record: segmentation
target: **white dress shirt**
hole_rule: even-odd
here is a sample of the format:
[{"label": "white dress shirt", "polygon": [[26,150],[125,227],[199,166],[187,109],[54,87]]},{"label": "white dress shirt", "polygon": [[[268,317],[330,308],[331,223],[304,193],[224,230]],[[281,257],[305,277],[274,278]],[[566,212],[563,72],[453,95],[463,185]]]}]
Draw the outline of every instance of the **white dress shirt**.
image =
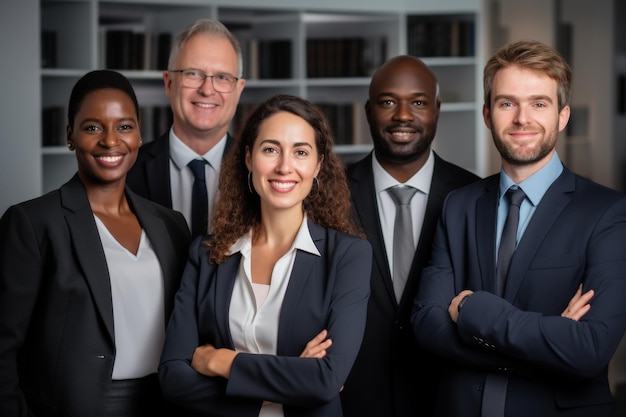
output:
[{"label": "white dress shirt", "polygon": [[395,179],[380,165],[375,156],[372,159],[372,164],[378,211],[387,257],[389,267],[391,276],[393,276],[393,235],[396,210],[396,205],[387,190],[390,188],[400,185],[410,186],[418,190],[411,200],[410,204],[412,216],[412,223],[415,248],[417,247],[419,237],[421,233],[428,197],[430,190],[434,169],[434,157],[431,149],[428,159],[421,169],[404,183],[400,183]]},{"label": "white dress shirt", "polygon": [[146,234],[142,231],[139,247],[136,255],[130,252],[118,242],[98,217],[94,215],[107,262],[111,286],[116,352],[112,378],[116,380],[138,378],[157,372],[165,330],[164,296],[163,275],[156,255]]},{"label": "white dress shirt", "polygon": [[170,128],[169,138],[170,148],[170,179],[172,199],[172,208],[181,212],[187,221],[187,225],[191,225],[191,211],[192,199],[191,197],[194,178],[193,174],[187,166],[189,162],[195,159],[203,159],[208,162],[205,166],[207,193],[209,204],[209,219],[211,219],[213,204],[217,195],[220,171],[226,142],[227,134],[207,152],[203,155],[198,155],[178,138],[175,134],[172,128]]},{"label": "white dress shirt", "polygon": [[[277,350],[278,329],[280,312],[295,260],[297,249],[321,256],[311,237],[305,216],[291,248],[277,261],[273,269],[269,290],[265,296],[261,293],[255,294],[251,274],[251,261],[252,237],[251,232],[241,237],[230,249],[231,254],[239,251],[242,255],[231,299],[229,314],[229,326],[236,351],[249,353],[276,354]],[[282,404],[271,403],[262,407],[258,417],[284,417]]]}]

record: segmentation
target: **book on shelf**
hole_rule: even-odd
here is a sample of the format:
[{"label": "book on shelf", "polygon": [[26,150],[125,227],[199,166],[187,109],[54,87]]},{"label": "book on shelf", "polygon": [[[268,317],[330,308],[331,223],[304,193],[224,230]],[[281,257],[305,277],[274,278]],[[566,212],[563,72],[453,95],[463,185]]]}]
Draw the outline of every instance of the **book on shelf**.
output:
[{"label": "book on shelf", "polygon": [[307,78],[342,77],[358,77],[369,76],[386,60],[387,50],[387,41],[385,37],[355,37],[351,38],[308,38],[306,44]]},{"label": "book on shelf", "polygon": [[339,103],[316,103],[324,112],[327,116],[335,141],[335,145],[362,145],[371,143],[371,136],[364,109],[363,103],[359,102]]},{"label": "book on shelf", "polygon": [[163,134],[168,132],[173,122],[173,116],[170,105],[163,105],[140,106],[139,118],[141,135],[143,143],[147,143],[154,140]]},{"label": "book on shelf", "polygon": [[145,31],[142,25],[116,25],[101,25],[100,30],[100,60],[106,68],[120,70],[166,70],[172,39],[171,32],[159,32],[153,33]]},{"label": "book on shelf", "polygon": [[463,16],[460,17],[450,16],[443,17],[439,16],[409,16],[407,23],[407,45],[409,54],[418,57],[457,57],[474,56],[475,52],[475,25],[473,19]]},{"label": "book on shelf", "polygon": [[42,136],[42,146],[47,147],[64,146],[66,142],[66,117],[65,108],[62,106],[47,106],[42,108]]},{"label": "book on shelf", "polygon": [[242,43],[242,53],[247,66],[248,75],[247,79],[287,79],[293,77],[292,68],[292,41],[287,39],[281,39],[269,40],[252,38]]},{"label": "book on shelf", "polygon": [[41,35],[41,68],[57,68],[57,32],[50,30],[42,30]]}]

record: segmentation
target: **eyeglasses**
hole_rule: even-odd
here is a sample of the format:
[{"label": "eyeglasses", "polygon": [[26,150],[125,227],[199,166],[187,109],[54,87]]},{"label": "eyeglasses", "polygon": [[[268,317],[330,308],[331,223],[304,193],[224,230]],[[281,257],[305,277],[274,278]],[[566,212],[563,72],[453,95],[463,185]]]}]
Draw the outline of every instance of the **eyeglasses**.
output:
[{"label": "eyeglasses", "polygon": [[226,93],[232,92],[239,78],[228,74],[224,74],[208,75],[199,70],[193,69],[179,69],[177,70],[169,70],[169,72],[174,72],[181,73],[182,85],[188,88],[200,88],[204,83],[207,78],[211,79],[212,86],[217,92]]}]

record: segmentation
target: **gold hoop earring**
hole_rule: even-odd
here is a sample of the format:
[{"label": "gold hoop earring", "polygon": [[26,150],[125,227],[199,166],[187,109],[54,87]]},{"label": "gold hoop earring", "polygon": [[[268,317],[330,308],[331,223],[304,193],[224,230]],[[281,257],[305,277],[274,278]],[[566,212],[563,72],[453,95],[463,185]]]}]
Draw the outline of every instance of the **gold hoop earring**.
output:
[{"label": "gold hoop earring", "polygon": [[250,170],[248,173],[247,179],[249,191],[252,194],[254,194],[254,190],[252,186],[252,179],[251,181],[252,174]]}]

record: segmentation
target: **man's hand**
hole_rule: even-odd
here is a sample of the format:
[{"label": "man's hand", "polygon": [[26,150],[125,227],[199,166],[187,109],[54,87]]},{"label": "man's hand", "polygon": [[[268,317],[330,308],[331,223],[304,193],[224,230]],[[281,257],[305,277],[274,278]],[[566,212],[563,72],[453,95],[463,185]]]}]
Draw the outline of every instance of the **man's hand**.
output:
[{"label": "man's hand", "polygon": [[582,291],[582,284],[580,284],[576,292],[568,304],[567,308],[561,313],[561,316],[577,321],[578,321],[589,311],[591,307],[589,302],[594,295],[594,291],[590,290],[583,294]]},{"label": "man's hand", "polygon": [[463,290],[456,296],[452,299],[449,305],[448,310],[450,317],[454,323],[457,323],[459,312],[459,303],[467,296],[473,294],[473,291],[469,290]]}]

